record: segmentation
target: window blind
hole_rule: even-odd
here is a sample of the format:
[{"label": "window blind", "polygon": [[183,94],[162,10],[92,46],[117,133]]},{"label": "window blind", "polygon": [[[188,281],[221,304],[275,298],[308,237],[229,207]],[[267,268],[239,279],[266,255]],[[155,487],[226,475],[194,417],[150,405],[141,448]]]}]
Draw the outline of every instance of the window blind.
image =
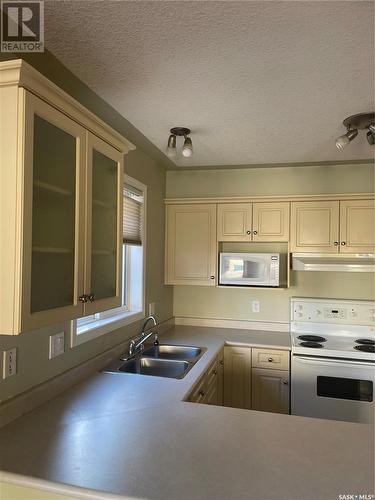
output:
[{"label": "window blind", "polygon": [[125,185],[123,191],[124,202],[123,203],[123,242],[127,244],[138,245],[142,245],[142,217],[143,197],[143,193],[132,186]]}]

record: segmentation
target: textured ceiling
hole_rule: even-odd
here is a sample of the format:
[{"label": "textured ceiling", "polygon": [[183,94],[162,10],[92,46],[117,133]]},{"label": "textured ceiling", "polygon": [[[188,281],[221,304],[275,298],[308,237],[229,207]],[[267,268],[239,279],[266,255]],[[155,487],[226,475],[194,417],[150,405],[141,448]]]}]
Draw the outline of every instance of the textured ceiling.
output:
[{"label": "textured ceiling", "polygon": [[194,152],[192,159],[176,159],[177,165],[194,166],[257,164],[371,159],[375,150],[369,146],[363,133],[343,151],[337,151],[334,142],[335,137],[345,132],[341,121],[350,114],[374,110],[374,2],[365,1],[138,1],[46,0],[46,47],[65,65],[124,116],[161,150],[165,151],[169,129],[173,126],[191,127]]}]

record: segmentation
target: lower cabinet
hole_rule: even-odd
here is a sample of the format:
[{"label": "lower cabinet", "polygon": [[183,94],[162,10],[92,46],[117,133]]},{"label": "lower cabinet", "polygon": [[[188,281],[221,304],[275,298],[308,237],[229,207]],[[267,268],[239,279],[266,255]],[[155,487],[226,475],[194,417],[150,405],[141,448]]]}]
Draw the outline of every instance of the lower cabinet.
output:
[{"label": "lower cabinet", "polygon": [[218,368],[223,366],[220,362],[222,359],[222,354],[219,354],[215,359],[193,390],[188,399],[189,401],[198,403],[214,405],[222,405],[222,378],[221,373],[223,370]]},{"label": "lower cabinet", "polygon": [[256,369],[252,369],[252,409],[262,411],[289,414],[289,372],[285,370],[271,370],[254,368]]},{"label": "lower cabinet", "polygon": [[224,406],[247,409],[251,409],[251,349],[246,347],[239,347],[225,346],[224,351]]},{"label": "lower cabinet", "polygon": [[282,350],[231,346],[225,346],[196,385],[188,398],[189,401],[199,403],[270,412],[289,414],[289,409],[290,378],[289,371],[289,352]]}]

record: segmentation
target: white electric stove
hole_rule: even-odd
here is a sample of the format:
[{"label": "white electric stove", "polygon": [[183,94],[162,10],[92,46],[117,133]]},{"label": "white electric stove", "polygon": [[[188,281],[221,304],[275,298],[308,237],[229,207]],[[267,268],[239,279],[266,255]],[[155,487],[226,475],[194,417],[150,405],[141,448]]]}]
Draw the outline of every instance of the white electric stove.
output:
[{"label": "white electric stove", "polygon": [[295,415],[359,422],[373,422],[375,407],[374,397],[375,375],[375,302],[365,301],[300,298],[291,298],[291,328],[292,350],[291,375],[291,413]]}]

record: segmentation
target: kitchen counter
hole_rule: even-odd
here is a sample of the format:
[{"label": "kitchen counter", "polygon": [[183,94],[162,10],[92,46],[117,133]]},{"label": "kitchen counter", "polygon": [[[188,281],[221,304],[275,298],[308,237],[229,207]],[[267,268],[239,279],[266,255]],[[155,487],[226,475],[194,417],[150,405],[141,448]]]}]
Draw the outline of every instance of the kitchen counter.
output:
[{"label": "kitchen counter", "polygon": [[[0,430],[2,480],[13,482],[16,473],[24,486],[37,486],[40,479],[55,482],[56,491],[82,492],[91,488],[91,498],[102,498],[100,491],[126,498],[149,499],[256,500],[337,500],[340,494],[373,494],[372,460],[373,456],[372,428],[365,425],[188,403],[183,400],[225,343],[290,350],[289,333],[177,326],[161,336],[161,343],[167,342],[207,347],[205,354],[182,380],[160,378],[121,373],[99,373]],[[64,485],[72,485],[77,488],[67,490]]]}]

